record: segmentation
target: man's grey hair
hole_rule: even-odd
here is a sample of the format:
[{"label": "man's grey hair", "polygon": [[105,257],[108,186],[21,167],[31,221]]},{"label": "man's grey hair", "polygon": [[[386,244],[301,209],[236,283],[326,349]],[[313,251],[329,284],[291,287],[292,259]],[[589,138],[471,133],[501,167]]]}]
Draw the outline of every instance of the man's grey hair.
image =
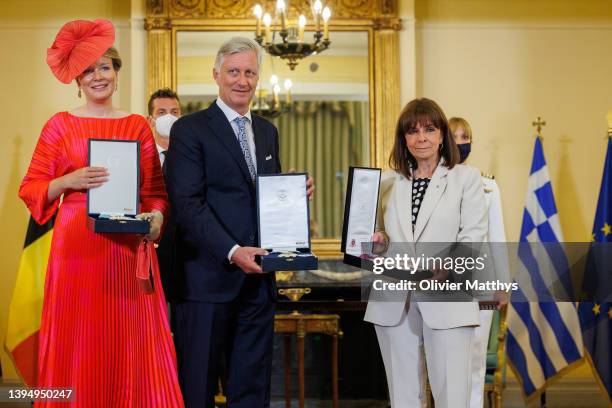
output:
[{"label": "man's grey hair", "polygon": [[215,59],[214,68],[216,72],[219,72],[225,56],[238,53],[251,51],[255,52],[257,59],[258,69],[261,64],[262,56],[262,48],[254,41],[244,37],[233,37],[221,45]]}]

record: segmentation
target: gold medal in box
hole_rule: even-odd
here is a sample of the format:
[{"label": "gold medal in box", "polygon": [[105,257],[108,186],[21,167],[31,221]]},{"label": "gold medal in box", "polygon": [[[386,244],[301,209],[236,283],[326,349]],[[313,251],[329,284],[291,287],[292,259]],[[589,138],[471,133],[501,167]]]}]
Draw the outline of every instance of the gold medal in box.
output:
[{"label": "gold medal in box", "polygon": [[307,173],[290,173],[288,174],[258,175],[256,181],[259,236],[259,246],[267,250],[269,254],[258,259],[264,272],[280,270],[309,270],[318,268],[318,258],[312,254],[311,247],[309,225],[309,206],[306,183]]}]

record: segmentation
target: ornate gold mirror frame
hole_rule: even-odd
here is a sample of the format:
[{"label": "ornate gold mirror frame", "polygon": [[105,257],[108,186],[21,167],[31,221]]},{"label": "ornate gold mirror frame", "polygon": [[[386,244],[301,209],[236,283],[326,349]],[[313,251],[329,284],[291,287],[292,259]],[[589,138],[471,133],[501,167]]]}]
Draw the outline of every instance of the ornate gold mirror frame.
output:
[{"label": "ornate gold mirror frame", "polygon": [[[369,77],[371,164],[377,167],[386,167],[388,155],[393,144],[394,130],[400,108],[399,79],[399,31],[401,27],[397,9],[397,0],[327,0],[333,11],[330,27],[333,48],[333,31],[367,31],[369,39]],[[265,3],[268,10],[274,8],[275,0],[256,1],[252,0],[147,0],[145,26],[148,42],[148,94],[162,87],[177,88],[177,62],[176,45],[177,31],[244,31],[253,36],[255,29],[255,20],[252,9],[256,2]],[[312,239],[313,252],[321,259],[338,259],[342,258],[339,239]],[[308,8],[309,0],[292,0],[291,7]],[[308,26],[306,30],[314,29]]]}]

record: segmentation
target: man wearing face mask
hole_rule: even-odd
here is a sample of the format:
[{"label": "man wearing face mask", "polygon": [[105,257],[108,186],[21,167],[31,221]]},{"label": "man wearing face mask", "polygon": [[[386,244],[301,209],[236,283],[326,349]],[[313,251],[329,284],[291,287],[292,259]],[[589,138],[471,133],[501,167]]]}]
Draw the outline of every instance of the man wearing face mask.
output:
[{"label": "man wearing face mask", "polygon": [[158,90],[151,95],[148,102],[148,121],[153,133],[160,157],[160,162],[163,169],[166,151],[168,150],[170,139],[170,130],[173,124],[181,115],[180,102],[177,94],[172,90],[168,88],[164,88]]},{"label": "man wearing face mask", "polygon": [[[493,264],[497,278],[504,282],[509,282],[509,270],[507,256],[505,252],[505,247],[502,243],[506,243],[500,192],[493,175],[483,174],[482,180],[488,212],[488,231],[487,238],[490,243],[498,243],[490,247],[493,252]],[[472,386],[470,398],[470,408],[482,408],[486,368],[487,349],[493,314],[493,310],[479,310],[480,325],[476,328],[472,345]],[[470,125],[465,119],[458,117],[449,118],[449,127],[460,153],[460,162],[465,163],[471,151],[472,137],[472,131]],[[494,299],[497,303],[497,308],[501,309],[508,301],[508,295],[502,290],[494,293]]]},{"label": "man wearing face mask", "polygon": [[[148,121],[155,139],[163,172],[165,177],[165,158],[170,142],[170,130],[173,124],[181,115],[180,102],[177,94],[169,88],[164,88],[158,90],[151,95],[148,102]],[[174,296],[171,286],[170,274],[172,270],[174,262],[174,246],[176,231],[176,225],[170,208],[170,214],[165,228],[157,249],[158,260],[162,285],[168,302],[172,302]]]}]

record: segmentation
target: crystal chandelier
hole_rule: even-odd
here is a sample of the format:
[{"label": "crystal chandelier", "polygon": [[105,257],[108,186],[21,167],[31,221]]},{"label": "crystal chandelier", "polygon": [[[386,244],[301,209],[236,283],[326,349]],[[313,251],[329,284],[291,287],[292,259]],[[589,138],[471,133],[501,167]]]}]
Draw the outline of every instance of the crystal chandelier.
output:
[{"label": "crystal chandelier", "polygon": [[284,102],[280,100],[280,95],[281,89],[279,83],[278,75],[272,75],[270,78],[270,82],[272,93],[271,97],[265,94],[261,86],[259,88],[256,93],[256,97],[253,101],[251,111],[261,116],[269,118],[274,118],[279,116],[283,113],[290,111],[292,101],[291,94],[292,82],[289,78],[284,81],[285,96],[285,100]]},{"label": "crystal chandelier", "polygon": [[321,0],[315,0],[311,7],[315,30],[313,42],[304,42],[304,33],[307,22],[306,17],[302,14],[296,19],[291,19],[288,15],[285,0],[277,0],[274,17],[264,11],[260,4],[255,4],[254,11],[257,20],[255,38],[258,43],[271,55],[286,59],[290,69],[294,70],[300,59],[326,50],[330,45],[328,24],[331,12],[330,7],[323,7]]}]

